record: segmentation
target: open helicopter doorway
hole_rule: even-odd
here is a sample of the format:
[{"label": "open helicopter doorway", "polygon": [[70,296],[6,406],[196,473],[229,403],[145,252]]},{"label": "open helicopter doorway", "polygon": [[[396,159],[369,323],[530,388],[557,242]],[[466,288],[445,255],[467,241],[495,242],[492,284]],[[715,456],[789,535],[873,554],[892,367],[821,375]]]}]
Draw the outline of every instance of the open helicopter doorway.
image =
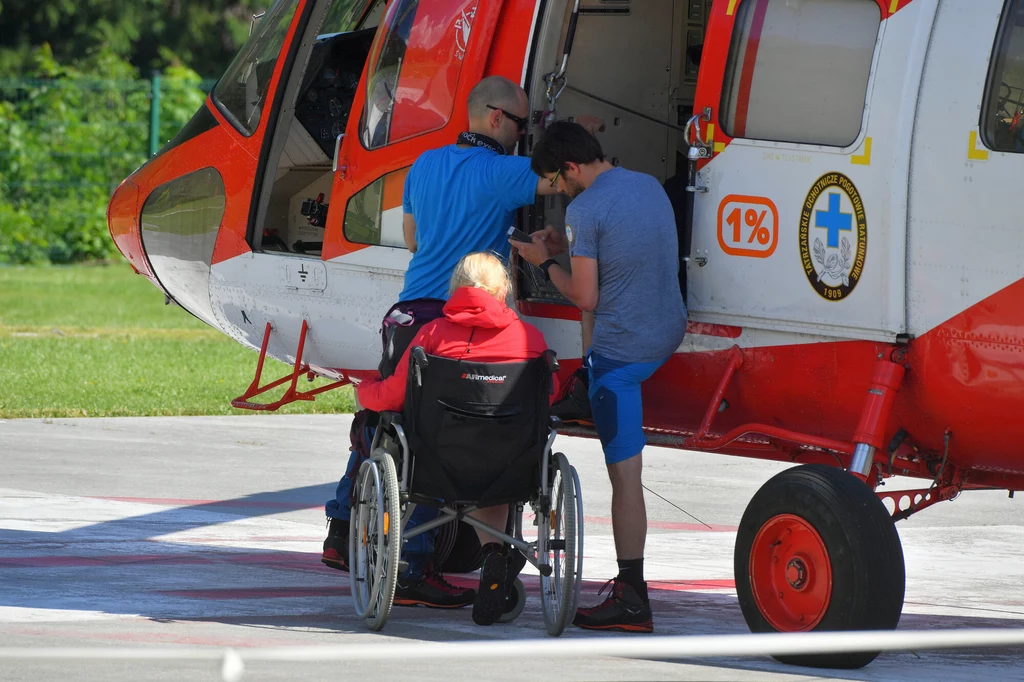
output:
[{"label": "open helicopter doorway", "polygon": [[[676,213],[680,260],[689,253],[692,196],[685,192],[688,148],[682,131],[693,112],[699,67],[712,1],[706,0],[563,0],[549,3],[541,21],[537,47],[528,84],[537,119],[553,110],[558,119],[572,119],[581,115],[594,115],[604,119],[607,129],[598,136],[610,162],[654,176],[665,185]],[[518,298],[529,303],[569,303],[535,268],[521,262],[517,278]],[[563,231],[567,198],[563,196],[540,197],[524,220],[534,231],[550,224]],[[679,285],[686,296],[686,269],[681,261]]]},{"label": "open helicopter doorway", "polygon": [[290,71],[283,75],[287,83],[282,105],[264,167],[263,182],[255,219],[248,237],[253,250],[320,258],[323,246],[323,238],[334,175],[333,165],[339,140],[345,131],[361,76],[385,4],[384,0],[318,0]]}]

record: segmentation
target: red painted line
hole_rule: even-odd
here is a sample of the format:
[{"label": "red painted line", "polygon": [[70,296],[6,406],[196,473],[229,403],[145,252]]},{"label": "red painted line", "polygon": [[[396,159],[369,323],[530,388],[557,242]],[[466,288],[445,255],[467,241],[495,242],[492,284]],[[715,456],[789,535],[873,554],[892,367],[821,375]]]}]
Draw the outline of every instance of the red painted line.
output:
[{"label": "red painted line", "polygon": [[[350,588],[347,580],[336,586],[296,587],[233,588],[158,591],[157,594],[192,599],[223,600],[326,597],[350,596]],[[706,580],[648,581],[648,589],[658,592],[684,592],[717,589],[735,589],[735,581],[730,579],[712,579]],[[446,579],[452,584],[461,588],[477,588],[479,579],[472,575],[466,576],[446,575]],[[522,576],[523,583],[531,592],[539,589],[539,577],[532,575]],[[585,580],[584,584],[591,592],[605,581]]]},{"label": "red painted line", "polygon": [[310,567],[317,567],[329,570],[319,564],[320,553],[276,552],[241,552],[237,553],[225,552],[211,553],[130,555],[50,556],[0,557],[0,568],[54,568],[112,566],[148,566],[237,564],[253,566],[294,569],[306,569]]},{"label": "red painted line", "polygon": [[[739,527],[713,524],[709,524],[710,528],[702,524],[697,523],[677,522],[653,521],[648,520],[648,528],[652,529],[669,530],[699,531],[708,532],[735,532]],[[590,516],[585,516],[585,522],[603,525],[612,525],[612,518]]]},{"label": "red painted line", "polygon": [[756,63],[756,59],[768,5],[768,0],[757,0],[757,4],[752,22],[743,63],[734,124],[733,137],[745,137],[751,87]]}]

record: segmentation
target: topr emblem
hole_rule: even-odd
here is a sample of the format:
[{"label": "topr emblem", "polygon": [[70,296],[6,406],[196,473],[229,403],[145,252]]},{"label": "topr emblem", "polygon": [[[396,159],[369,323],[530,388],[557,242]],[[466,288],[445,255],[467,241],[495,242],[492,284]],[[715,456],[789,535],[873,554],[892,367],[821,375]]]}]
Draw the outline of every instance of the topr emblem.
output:
[{"label": "topr emblem", "polygon": [[811,286],[824,300],[841,301],[852,293],[861,278],[866,261],[867,239],[867,226],[865,209],[858,191],[852,181],[842,173],[832,172],[820,177],[811,188],[802,207],[799,229],[799,244],[802,267]]}]

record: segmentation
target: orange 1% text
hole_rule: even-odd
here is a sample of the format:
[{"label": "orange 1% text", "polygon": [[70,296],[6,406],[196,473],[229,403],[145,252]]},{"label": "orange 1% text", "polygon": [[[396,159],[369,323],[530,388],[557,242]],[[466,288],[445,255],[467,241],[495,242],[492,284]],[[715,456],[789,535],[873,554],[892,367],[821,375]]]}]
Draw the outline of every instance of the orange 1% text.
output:
[{"label": "orange 1% text", "polygon": [[766,258],[774,253],[778,240],[778,212],[774,203],[768,198],[742,195],[729,195],[721,201],[718,212],[718,238],[720,246],[726,254],[745,257]]}]

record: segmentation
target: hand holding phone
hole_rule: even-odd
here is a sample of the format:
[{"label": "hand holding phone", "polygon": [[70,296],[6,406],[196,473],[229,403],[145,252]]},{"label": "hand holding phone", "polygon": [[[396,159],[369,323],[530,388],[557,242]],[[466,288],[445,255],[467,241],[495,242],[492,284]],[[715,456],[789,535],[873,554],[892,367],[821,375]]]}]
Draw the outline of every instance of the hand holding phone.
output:
[{"label": "hand holding phone", "polygon": [[521,242],[532,243],[532,239],[529,235],[513,226],[510,226],[507,232],[508,237],[513,240]]}]

